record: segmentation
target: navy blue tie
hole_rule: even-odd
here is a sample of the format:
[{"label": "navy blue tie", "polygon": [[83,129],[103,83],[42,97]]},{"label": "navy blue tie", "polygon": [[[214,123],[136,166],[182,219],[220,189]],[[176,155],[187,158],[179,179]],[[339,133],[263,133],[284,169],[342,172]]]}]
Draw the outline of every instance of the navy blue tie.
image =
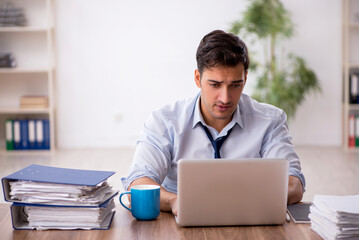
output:
[{"label": "navy blue tie", "polygon": [[207,136],[211,142],[213,147],[215,151],[214,158],[221,158],[220,153],[220,149],[226,139],[227,139],[231,132],[233,128],[229,129],[226,136],[221,136],[223,137],[218,138],[215,140],[213,140],[213,138],[207,127],[202,124],[201,125],[206,133],[207,135]]}]

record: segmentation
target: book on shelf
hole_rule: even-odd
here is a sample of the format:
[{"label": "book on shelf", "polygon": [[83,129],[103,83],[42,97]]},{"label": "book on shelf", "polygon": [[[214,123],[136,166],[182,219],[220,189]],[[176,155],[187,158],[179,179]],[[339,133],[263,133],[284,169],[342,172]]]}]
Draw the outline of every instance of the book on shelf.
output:
[{"label": "book on shelf", "polygon": [[29,149],[36,149],[36,127],[35,122],[37,121],[33,120],[29,120],[28,123],[28,139]]},{"label": "book on shelf", "polygon": [[20,108],[23,109],[44,108],[48,108],[49,104],[49,101],[47,96],[22,96],[20,99]]},{"label": "book on shelf", "polygon": [[13,53],[7,52],[0,52],[0,68],[13,68],[17,66],[15,59],[12,54]]},{"label": "book on shelf", "polygon": [[24,26],[28,23],[27,22],[24,9],[20,7],[15,6],[15,4],[9,1],[3,1],[5,2],[0,2],[0,26],[3,27],[20,26]]},{"label": "book on shelf", "polygon": [[6,148],[8,150],[14,150],[14,136],[13,121],[8,119],[9,120],[5,120],[5,130]]},{"label": "book on shelf", "polygon": [[25,105],[20,105],[20,109],[44,109],[48,108],[48,104],[23,104]]},{"label": "book on shelf", "polygon": [[355,147],[355,123],[356,123],[355,119],[355,115],[351,114],[349,116],[349,139],[348,144],[349,142],[349,147]]},{"label": "book on shelf", "polygon": [[10,150],[19,150],[21,149],[20,145],[21,147],[21,143],[20,126],[20,120],[7,120],[10,121],[13,123],[14,138],[13,140],[14,144],[14,148],[12,149],[7,149]]},{"label": "book on shelf", "polygon": [[349,102],[352,104],[358,104],[359,102],[359,72],[355,72],[350,74],[349,89]]},{"label": "book on shelf", "polygon": [[114,198],[119,192],[112,189],[107,179],[115,173],[111,171],[100,171],[73,169],[53,167],[38,165],[33,164],[21,170],[2,178],[2,182],[5,200],[13,203],[11,207],[11,216],[14,229],[37,229],[41,230],[52,229],[109,229],[115,210]]},{"label": "book on shelf", "polygon": [[5,122],[6,149],[6,150],[10,151],[17,150],[50,150],[50,124],[48,119],[28,119],[24,120],[14,119],[7,119]]}]

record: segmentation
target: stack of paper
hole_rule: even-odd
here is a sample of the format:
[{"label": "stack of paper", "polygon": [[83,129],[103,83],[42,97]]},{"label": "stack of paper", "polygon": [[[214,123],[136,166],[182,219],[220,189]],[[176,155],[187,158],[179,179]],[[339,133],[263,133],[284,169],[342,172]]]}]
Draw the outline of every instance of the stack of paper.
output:
[{"label": "stack of paper", "polygon": [[24,109],[35,108],[47,108],[49,104],[49,100],[47,96],[22,96],[20,100],[20,108]]},{"label": "stack of paper", "polygon": [[0,1],[0,25],[1,27],[6,26],[6,27],[11,26],[25,26],[27,22],[26,20],[25,13],[23,8],[16,7],[13,2],[7,1]]},{"label": "stack of paper", "polygon": [[12,53],[10,52],[0,52],[0,68],[12,68],[17,66],[15,65],[17,65],[14,57]]},{"label": "stack of paper", "polygon": [[10,195],[12,200],[20,201],[24,203],[44,204],[51,205],[73,205],[96,206],[107,200],[115,194],[112,189],[105,180],[96,186],[88,186],[65,184],[59,184],[25,181],[12,181],[10,184]]},{"label": "stack of paper", "polygon": [[311,226],[313,230],[325,239],[359,239],[359,195],[347,196],[338,196],[316,195],[310,208],[310,212],[309,217],[311,221]]},{"label": "stack of paper", "polygon": [[108,229],[110,225],[115,212],[114,196],[118,194],[118,191],[114,191],[107,181],[107,178],[114,174],[114,172],[71,169],[60,168],[35,165],[31,165],[2,179],[5,199],[7,201],[14,202],[11,207],[12,219],[14,229]]},{"label": "stack of paper", "polygon": [[115,206],[113,198],[112,199],[97,207],[86,207],[62,206],[34,205],[15,203],[11,206],[11,210],[14,229],[35,229],[39,230],[56,229],[68,230],[73,229],[83,229],[87,230],[94,229],[109,229],[114,213]]}]

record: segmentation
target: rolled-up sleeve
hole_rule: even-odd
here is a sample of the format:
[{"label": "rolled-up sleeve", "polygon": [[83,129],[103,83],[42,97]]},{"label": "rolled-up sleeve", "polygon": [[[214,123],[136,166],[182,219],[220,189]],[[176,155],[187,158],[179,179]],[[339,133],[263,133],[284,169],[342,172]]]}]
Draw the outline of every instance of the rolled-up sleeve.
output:
[{"label": "rolled-up sleeve", "polygon": [[299,178],[302,184],[304,193],[306,184],[305,178],[302,172],[299,158],[294,149],[294,147],[291,141],[292,138],[289,133],[286,114],[281,110],[277,113],[280,115],[273,119],[277,119],[269,129],[263,140],[261,154],[263,158],[283,158],[288,159],[289,163],[289,175]]},{"label": "rolled-up sleeve", "polygon": [[170,131],[167,126],[164,116],[159,112],[153,112],[145,123],[144,128],[140,135],[135,153],[133,162],[130,168],[128,176],[121,179],[124,189],[127,190],[130,184],[135,180],[142,177],[148,177],[161,185],[167,174],[171,165],[170,161],[171,161],[172,144]]}]

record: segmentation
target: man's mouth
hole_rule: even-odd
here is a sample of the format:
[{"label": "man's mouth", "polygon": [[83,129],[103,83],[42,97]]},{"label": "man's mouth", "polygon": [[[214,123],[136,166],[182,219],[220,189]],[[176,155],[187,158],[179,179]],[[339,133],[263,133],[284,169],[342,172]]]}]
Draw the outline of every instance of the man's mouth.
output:
[{"label": "man's mouth", "polygon": [[232,106],[228,105],[216,105],[219,110],[224,112],[225,111],[226,111]]}]

